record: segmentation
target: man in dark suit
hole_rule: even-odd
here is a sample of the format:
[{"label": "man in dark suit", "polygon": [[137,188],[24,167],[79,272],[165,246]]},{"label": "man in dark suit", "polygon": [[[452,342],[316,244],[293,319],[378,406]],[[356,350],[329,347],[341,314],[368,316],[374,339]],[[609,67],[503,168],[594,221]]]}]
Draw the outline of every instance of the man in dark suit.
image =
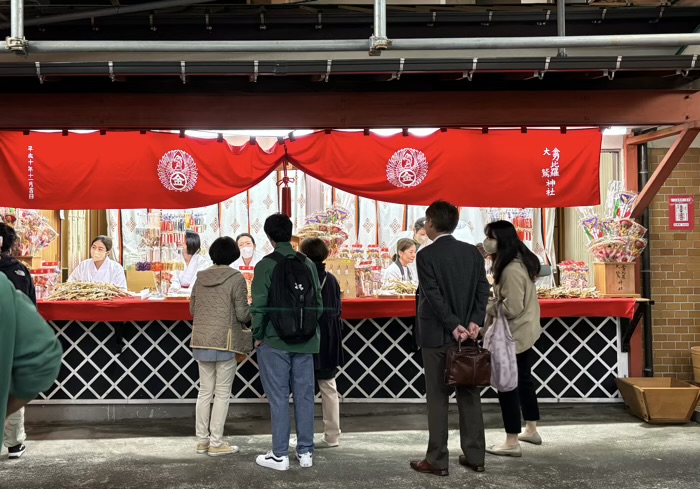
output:
[{"label": "man in dark suit", "polygon": [[[424,367],[428,413],[429,441],[425,459],[411,462],[410,466],[418,472],[444,476],[448,476],[449,454],[447,447],[448,437],[448,402],[453,389],[443,383],[447,350],[458,342],[477,338],[484,321],[489,292],[489,286],[486,276],[484,259],[475,246],[456,240],[451,234],[456,228],[459,218],[458,208],[447,202],[437,201],[427,209],[425,229],[432,243],[419,251],[417,257],[417,267],[419,282],[419,292],[416,323],[416,343],[422,350]],[[459,457],[460,464],[480,473],[484,470],[485,440],[479,388],[457,387],[456,393],[459,415],[461,448],[464,454]]]}]

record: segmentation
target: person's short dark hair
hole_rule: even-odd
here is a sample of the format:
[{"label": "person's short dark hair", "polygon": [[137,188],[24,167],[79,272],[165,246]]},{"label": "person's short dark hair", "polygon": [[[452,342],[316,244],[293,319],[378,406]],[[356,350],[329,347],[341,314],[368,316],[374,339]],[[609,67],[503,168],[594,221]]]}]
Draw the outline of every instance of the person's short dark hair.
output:
[{"label": "person's short dark hair", "polygon": [[240,251],[234,239],[230,237],[226,236],[217,238],[212,244],[209,249],[209,255],[214,265],[224,265],[229,266],[240,257]]},{"label": "person's short dark hair", "polygon": [[186,247],[188,255],[194,255],[198,253],[201,248],[201,240],[199,234],[195,232],[191,231],[186,231],[186,235],[185,239]]},{"label": "person's short dark hair", "polygon": [[276,213],[267,218],[264,225],[264,231],[270,240],[276,243],[290,242],[292,237],[293,225],[291,219],[287,216],[280,213]]},{"label": "person's short dark hair", "polygon": [[17,240],[17,235],[14,229],[10,226],[4,223],[0,223],[0,237],[2,237],[2,246],[0,250],[1,253],[9,253],[15,244]]},{"label": "person's short dark hair", "polygon": [[329,252],[328,248],[322,240],[318,238],[306,238],[301,244],[300,251],[308,257],[312,261],[315,263],[323,263],[328,258]]},{"label": "person's short dark hair", "polygon": [[425,225],[426,218],[424,217],[420,217],[415,221],[414,226],[414,232],[418,232],[423,229],[424,229]]},{"label": "person's short dark hair", "polygon": [[433,228],[440,233],[452,233],[456,229],[459,222],[459,211],[457,207],[450,203],[445,201],[436,201],[427,208],[426,213],[426,218],[430,220]]},{"label": "person's short dark hair", "polygon": [[236,238],[236,243],[238,243],[240,239],[244,237],[248,237],[251,241],[253,245],[253,246],[257,246],[256,243],[255,239],[251,234],[247,233],[240,233]]},{"label": "person's short dark hair", "polygon": [[90,245],[92,247],[95,243],[99,242],[103,243],[108,253],[112,250],[113,244],[112,239],[107,236],[101,235],[93,239]]}]

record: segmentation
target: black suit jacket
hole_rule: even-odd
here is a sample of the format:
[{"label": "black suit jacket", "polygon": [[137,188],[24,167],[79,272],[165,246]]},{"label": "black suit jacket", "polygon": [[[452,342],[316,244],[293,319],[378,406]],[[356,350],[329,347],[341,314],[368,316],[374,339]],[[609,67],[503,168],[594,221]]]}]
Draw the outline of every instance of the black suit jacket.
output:
[{"label": "black suit jacket", "polygon": [[475,246],[456,240],[452,235],[445,235],[423,249],[417,254],[417,265],[419,284],[416,325],[416,342],[419,347],[435,348],[443,346],[453,341],[452,332],[459,324],[467,327],[471,321],[483,327],[490,287],[486,277],[484,259]]}]

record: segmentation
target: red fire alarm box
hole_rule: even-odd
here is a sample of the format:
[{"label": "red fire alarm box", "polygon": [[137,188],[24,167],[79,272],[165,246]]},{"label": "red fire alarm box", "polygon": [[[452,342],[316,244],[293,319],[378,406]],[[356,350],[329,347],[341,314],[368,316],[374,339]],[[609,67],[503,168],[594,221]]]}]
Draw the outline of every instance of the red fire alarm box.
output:
[{"label": "red fire alarm box", "polygon": [[670,221],[669,226],[670,230],[687,231],[693,231],[695,226],[694,217],[694,196],[673,196],[669,197],[669,217]]}]

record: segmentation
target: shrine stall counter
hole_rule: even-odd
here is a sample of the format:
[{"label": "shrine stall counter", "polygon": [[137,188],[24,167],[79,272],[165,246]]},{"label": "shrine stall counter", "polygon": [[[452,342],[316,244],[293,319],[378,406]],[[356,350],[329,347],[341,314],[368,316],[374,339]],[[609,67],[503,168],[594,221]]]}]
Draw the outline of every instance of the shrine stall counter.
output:
[{"label": "shrine stall counter", "polygon": [[[189,346],[192,323],[188,300],[145,301],[128,299],[105,302],[39,302],[39,311],[55,331],[64,347],[62,368],[56,383],[34,402],[42,404],[97,404],[194,403],[197,396],[198,370]],[[637,305],[635,299],[541,299],[540,303],[543,334],[535,346],[537,357],[533,371],[540,400],[544,402],[621,402],[614,378],[629,375],[628,354],[624,352],[629,321],[633,318]],[[367,299],[343,299],[344,348],[346,363],[338,375],[337,382],[342,402],[408,403],[424,401],[425,390],[420,354],[414,351],[412,336],[416,308],[415,299]],[[232,391],[232,403],[265,402],[256,360],[254,354],[239,365]],[[481,394],[485,401],[494,401],[497,395],[491,388],[485,388]]]}]

